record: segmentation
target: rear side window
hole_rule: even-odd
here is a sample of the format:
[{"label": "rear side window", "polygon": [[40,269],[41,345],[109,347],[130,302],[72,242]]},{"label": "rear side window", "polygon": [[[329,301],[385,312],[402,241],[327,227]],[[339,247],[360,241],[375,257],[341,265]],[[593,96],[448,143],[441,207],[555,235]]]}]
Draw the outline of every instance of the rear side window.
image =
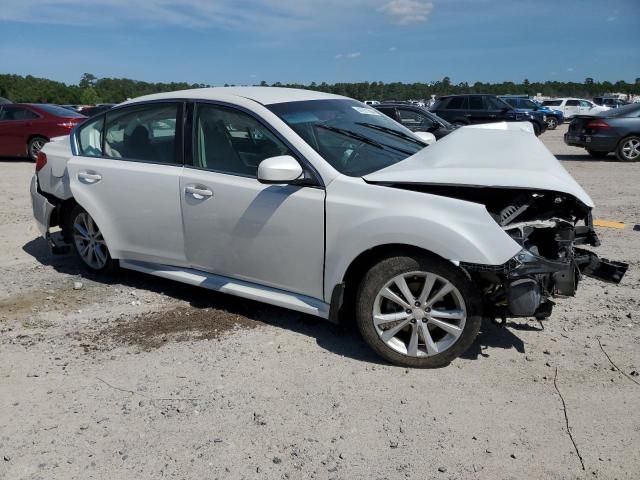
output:
[{"label": "rear side window", "polygon": [[0,120],[7,121],[21,121],[39,118],[39,115],[29,109],[22,107],[15,106],[5,105],[1,113]]},{"label": "rear side window", "polygon": [[395,120],[396,120],[396,112],[395,108],[389,107],[377,107],[377,110],[391,118]]},{"label": "rear side window", "polygon": [[567,100],[566,102],[566,106],[577,106],[581,103],[577,100]]},{"label": "rear side window", "polygon": [[469,97],[469,107],[467,107],[471,110],[481,110],[485,109],[484,105],[483,104],[482,97],[478,96],[471,96],[473,97]]},{"label": "rear side window", "polygon": [[137,105],[112,111],[106,114],[105,138],[104,155],[111,158],[144,161],[157,163],[174,164],[178,163],[176,152],[176,127],[178,111],[178,104]]},{"label": "rear side window", "polygon": [[465,103],[466,97],[451,97],[445,108],[448,110],[457,109],[463,109]]},{"label": "rear side window", "polygon": [[95,157],[99,157],[103,155],[102,144],[102,137],[104,122],[104,117],[100,117],[82,126],[77,133],[78,147],[79,154],[83,156]]}]

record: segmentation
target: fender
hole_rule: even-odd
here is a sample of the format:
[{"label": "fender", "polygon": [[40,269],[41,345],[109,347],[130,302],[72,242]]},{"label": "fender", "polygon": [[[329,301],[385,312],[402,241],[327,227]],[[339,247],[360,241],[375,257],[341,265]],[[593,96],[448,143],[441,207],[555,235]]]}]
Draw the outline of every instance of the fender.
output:
[{"label": "fender", "polygon": [[[324,289],[325,301],[329,301],[334,286],[342,282],[350,263],[362,253],[377,246],[392,244],[405,244],[429,251],[455,263],[464,262],[488,265],[502,265],[522,248],[504,232],[489,214],[484,206],[476,203],[441,196],[377,185],[368,184],[360,178],[341,176],[327,187],[326,220],[325,282]],[[423,204],[423,208],[415,207]]]}]

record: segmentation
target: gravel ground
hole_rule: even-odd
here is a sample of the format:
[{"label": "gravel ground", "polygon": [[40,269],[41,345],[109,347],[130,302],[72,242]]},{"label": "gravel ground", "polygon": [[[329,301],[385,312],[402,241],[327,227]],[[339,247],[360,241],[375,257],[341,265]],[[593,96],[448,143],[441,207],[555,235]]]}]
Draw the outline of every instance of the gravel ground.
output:
[{"label": "gravel ground", "polygon": [[640,232],[632,229],[640,220],[640,165],[591,160],[582,150],[562,144],[563,126],[541,138],[597,202],[595,217],[625,221],[625,230],[598,230],[603,243],[599,255],[631,263],[623,285],[613,286],[586,279],[575,298],[559,300],[552,317],[543,323],[517,319],[505,329],[487,323],[470,351],[446,368],[435,370],[408,370],[381,363],[351,330],[336,327],[303,315],[125,271],[108,278],[86,276],[73,256],[51,256],[31,219],[28,184],[34,164],[17,161],[1,161],[0,166],[0,479],[282,478],[287,479],[395,479],[638,478],[640,435],[640,348]]}]

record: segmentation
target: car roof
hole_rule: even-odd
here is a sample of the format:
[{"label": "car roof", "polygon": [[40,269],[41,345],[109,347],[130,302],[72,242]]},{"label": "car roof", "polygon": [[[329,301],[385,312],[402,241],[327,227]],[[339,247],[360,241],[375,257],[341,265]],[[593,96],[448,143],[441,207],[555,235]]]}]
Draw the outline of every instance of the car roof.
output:
[{"label": "car roof", "polygon": [[273,87],[213,87],[184,90],[147,95],[123,102],[125,104],[146,101],[184,98],[208,100],[229,100],[235,97],[243,98],[252,100],[264,105],[298,101],[320,100],[327,99],[343,99],[348,98],[342,96],[316,91],[300,89]]}]

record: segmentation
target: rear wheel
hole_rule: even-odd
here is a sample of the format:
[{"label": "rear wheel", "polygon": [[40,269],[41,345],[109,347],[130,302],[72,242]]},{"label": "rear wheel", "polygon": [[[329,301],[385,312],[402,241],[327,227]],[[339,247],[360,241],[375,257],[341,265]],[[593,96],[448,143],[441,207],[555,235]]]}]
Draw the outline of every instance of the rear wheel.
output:
[{"label": "rear wheel", "polygon": [[595,151],[587,149],[588,154],[595,158],[605,158],[608,154],[610,152]]},{"label": "rear wheel", "polygon": [[396,365],[421,368],[435,368],[445,366],[468,349],[477,336],[481,323],[481,307],[473,285],[460,270],[435,257],[427,256],[393,256],[381,261],[369,270],[362,281],[356,298],[356,316],[359,329],[366,343],[383,358]]},{"label": "rear wheel", "polygon": [[36,160],[39,152],[47,142],[46,138],[37,136],[33,138],[28,142],[27,147],[28,154],[30,159],[34,161]]},{"label": "rear wheel", "polygon": [[547,125],[547,128],[550,130],[554,130],[558,125],[558,121],[555,117],[549,116],[546,121]]},{"label": "rear wheel", "polygon": [[629,162],[636,161],[640,160],[640,137],[636,136],[630,136],[621,140],[616,150],[616,155],[619,160]]},{"label": "rear wheel", "polygon": [[69,218],[69,225],[68,227],[72,237],[72,243],[75,251],[80,258],[85,267],[94,272],[104,272],[112,270],[117,265],[111,257],[103,236],[99,228],[91,216],[81,207],[78,205],[73,209]]}]

